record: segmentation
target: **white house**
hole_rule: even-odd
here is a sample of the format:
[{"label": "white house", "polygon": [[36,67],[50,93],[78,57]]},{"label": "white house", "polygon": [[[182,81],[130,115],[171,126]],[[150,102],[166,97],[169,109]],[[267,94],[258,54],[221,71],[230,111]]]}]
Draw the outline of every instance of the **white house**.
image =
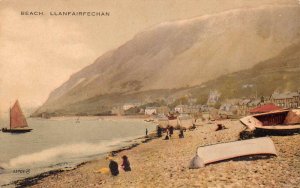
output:
[{"label": "white house", "polygon": [[185,113],[187,110],[187,105],[179,105],[174,108],[175,112],[177,112],[181,114],[181,113]]},{"label": "white house", "polygon": [[154,107],[147,107],[145,110],[145,115],[150,115],[157,114],[157,109]]},{"label": "white house", "polygon": [[214,105],[218,102],[221,95],[221,93],[220,93],[216,90],[212,90],[214,91],[210,91],[207,103],[207,105]]},{"label": "white house", "polygon": [[128,104],[124,104],[123,107],[124,112],[125,111],[131,108],[136,107],[136,104],[126,103]]}]

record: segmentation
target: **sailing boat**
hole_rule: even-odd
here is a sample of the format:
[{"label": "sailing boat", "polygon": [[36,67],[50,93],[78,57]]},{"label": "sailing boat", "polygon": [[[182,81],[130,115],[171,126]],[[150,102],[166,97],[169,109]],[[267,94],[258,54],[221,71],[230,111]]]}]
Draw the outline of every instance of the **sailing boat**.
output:
[{"label": "sailing boat", "polygon": [[20,107],[18,100],[17,100],[13,106],[10,110],[10,128],[3,128],[2,131],[3,132],[17,133],[21,133],[30,132],[32,129],[29,128],[25,117]]}]

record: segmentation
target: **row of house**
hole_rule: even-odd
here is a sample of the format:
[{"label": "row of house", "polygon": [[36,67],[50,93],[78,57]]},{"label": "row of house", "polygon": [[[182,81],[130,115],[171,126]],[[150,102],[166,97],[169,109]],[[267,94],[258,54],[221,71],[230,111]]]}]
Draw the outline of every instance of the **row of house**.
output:
[{"label": "row of house", "polygon": [[164,114],[168,114],[170,110],[167,106],[162,106],[158,107],[146,107],[146,108],[144,112],[145,115],[149,115]]},{"label": "row of house", "polygon": [[244,116],[250,114],[252,110],[263,105],[269,104],[273,104],[275,105],[281,109],[286,108],[296,108],[300,107],[300,92],[289,92],[281,93],[275,92],[269,97],[261,97],[261,99],[254,98],[250,99],[232,99],[228,100],[222,104],[219,110],[219,115],[228,116],[236,115],[240,116]]},{"label": "row of house", "polygon": [[141,105],[141,103],[127,103],[123,105],[123,110],[125,111],[130,109],[131,108],[137,107]]},{"label": "row of house", "polygon": [[271,95],[270,100],[273,103],[280,107],[285,108],[298,108],[300,105],[300,90],[297,92],[287,92],[283,93],[275,92]]},{"label": "row of house", "polygon": [[201,112],[208,111],[208,108],[210,108],[206,105],[179,105],[174,108],[175,109],[170,109],[166,106],[156,107],[146,107],[145,111],[145,115],[165,114],[167,114],[171,112],[175,113],[184,114],[195,114]]},{"label": "row of house", "polygon": [[191,114],[201,112],[208,111],[208,108],[210,108],[206,105],[179,105],[175,107],[174,110],[175,113],[186,114]]},{"label": "row of house", "polygon": [[[272,103],[279,107],[284,108],[296,108],[300,106],[300,90],[297,92],[287,92],[283,93],[275,92],[269,97],[262,97],[259,99],[255,98],[235,99],[231,99],[226,101],[220,106],[219,110],[219,114],[244,116],[249,114],[251,109],[261,106],[265,104]],[[144,113],[146,115],[163,114],[167,114],[171,111],[172,112],[183,114],[191,114],[201,112],[209,111],[212,105],[218,102],[221,94],[217,91],[210,91],[207,103],[206,105],[192,105],[197,102],[195,98],[190,98],[189,105],[177,105],[174,109],[170,109],[166,106],[156,107],[146,107],[146,109],[141,109],[140,113]],[[135,107],[138,107],[142,104],[138,103],[129,103],[123,105],[122,109],[116,109],[119,111],[125,111]]]}]

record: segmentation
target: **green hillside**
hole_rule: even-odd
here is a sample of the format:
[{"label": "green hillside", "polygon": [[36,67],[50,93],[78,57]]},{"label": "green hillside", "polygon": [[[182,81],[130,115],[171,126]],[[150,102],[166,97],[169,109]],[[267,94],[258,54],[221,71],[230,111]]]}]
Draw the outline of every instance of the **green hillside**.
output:
[{"label": "green hillside", "polygon": [[284,50],[277,56],[266,61],[260,63],[256,65],[252,68],[247,70],[237,72],[223,76],[222,76],[217,79],[204,83],[201,87],[197,87],[189,92],[194,96],[200,98],[204,98],[208,95],[209,91],[215,89],[222,93],[222,99],[242,97],[259,96],[270,96],[275,90],[284,91],[295,91],[300,89],[300,43],[292,45]]}]

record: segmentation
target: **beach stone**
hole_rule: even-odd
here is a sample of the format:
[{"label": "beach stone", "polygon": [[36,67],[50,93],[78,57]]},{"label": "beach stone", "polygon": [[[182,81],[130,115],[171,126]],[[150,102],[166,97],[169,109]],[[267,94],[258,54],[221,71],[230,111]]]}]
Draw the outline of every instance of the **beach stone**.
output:
[{"label": "beach stone", "polygon": [[[214,131],[214,127],[205,125],[198,127],[196,131],[186,131],[187,136],[184,140],[173,139],[168,142],[158,139],[152,140],[146,144],[142,144],[132,149],[118,153],[118,156],[125,154],[129,157],[133,171],[129,173],[125,173],[121,171],[119,176],[114,178],[100,174],[92,173],[93,169],[98,169],[99,160],[82,166],[69,172],[64,172],[56,176],[50,176],[44,179],[32,187],[50,187],[86,187],[86,185],[105,187],[239,187],[297,187],[300,183],[300,161],[299,157],[300,153],[300,149],[297,143],[300,143],[300,135],[281,137],[271,137],[280,156],[268,159],[264,159],[249,161],[238,161],[222,162],[215,164],[208,165],[203,168],[195,170],[191,170],[187,168],[189,161],[195,154],[195,148],[201,145],[212,144],[223,142],[234,141],[239,139],[239,132],[245,127],[237,121],[226,121],[226,125],[229,129],[217,132]],[[121,160],[117,161],[120,165]],[[282,150],[287,153],[281,153]]]}]

